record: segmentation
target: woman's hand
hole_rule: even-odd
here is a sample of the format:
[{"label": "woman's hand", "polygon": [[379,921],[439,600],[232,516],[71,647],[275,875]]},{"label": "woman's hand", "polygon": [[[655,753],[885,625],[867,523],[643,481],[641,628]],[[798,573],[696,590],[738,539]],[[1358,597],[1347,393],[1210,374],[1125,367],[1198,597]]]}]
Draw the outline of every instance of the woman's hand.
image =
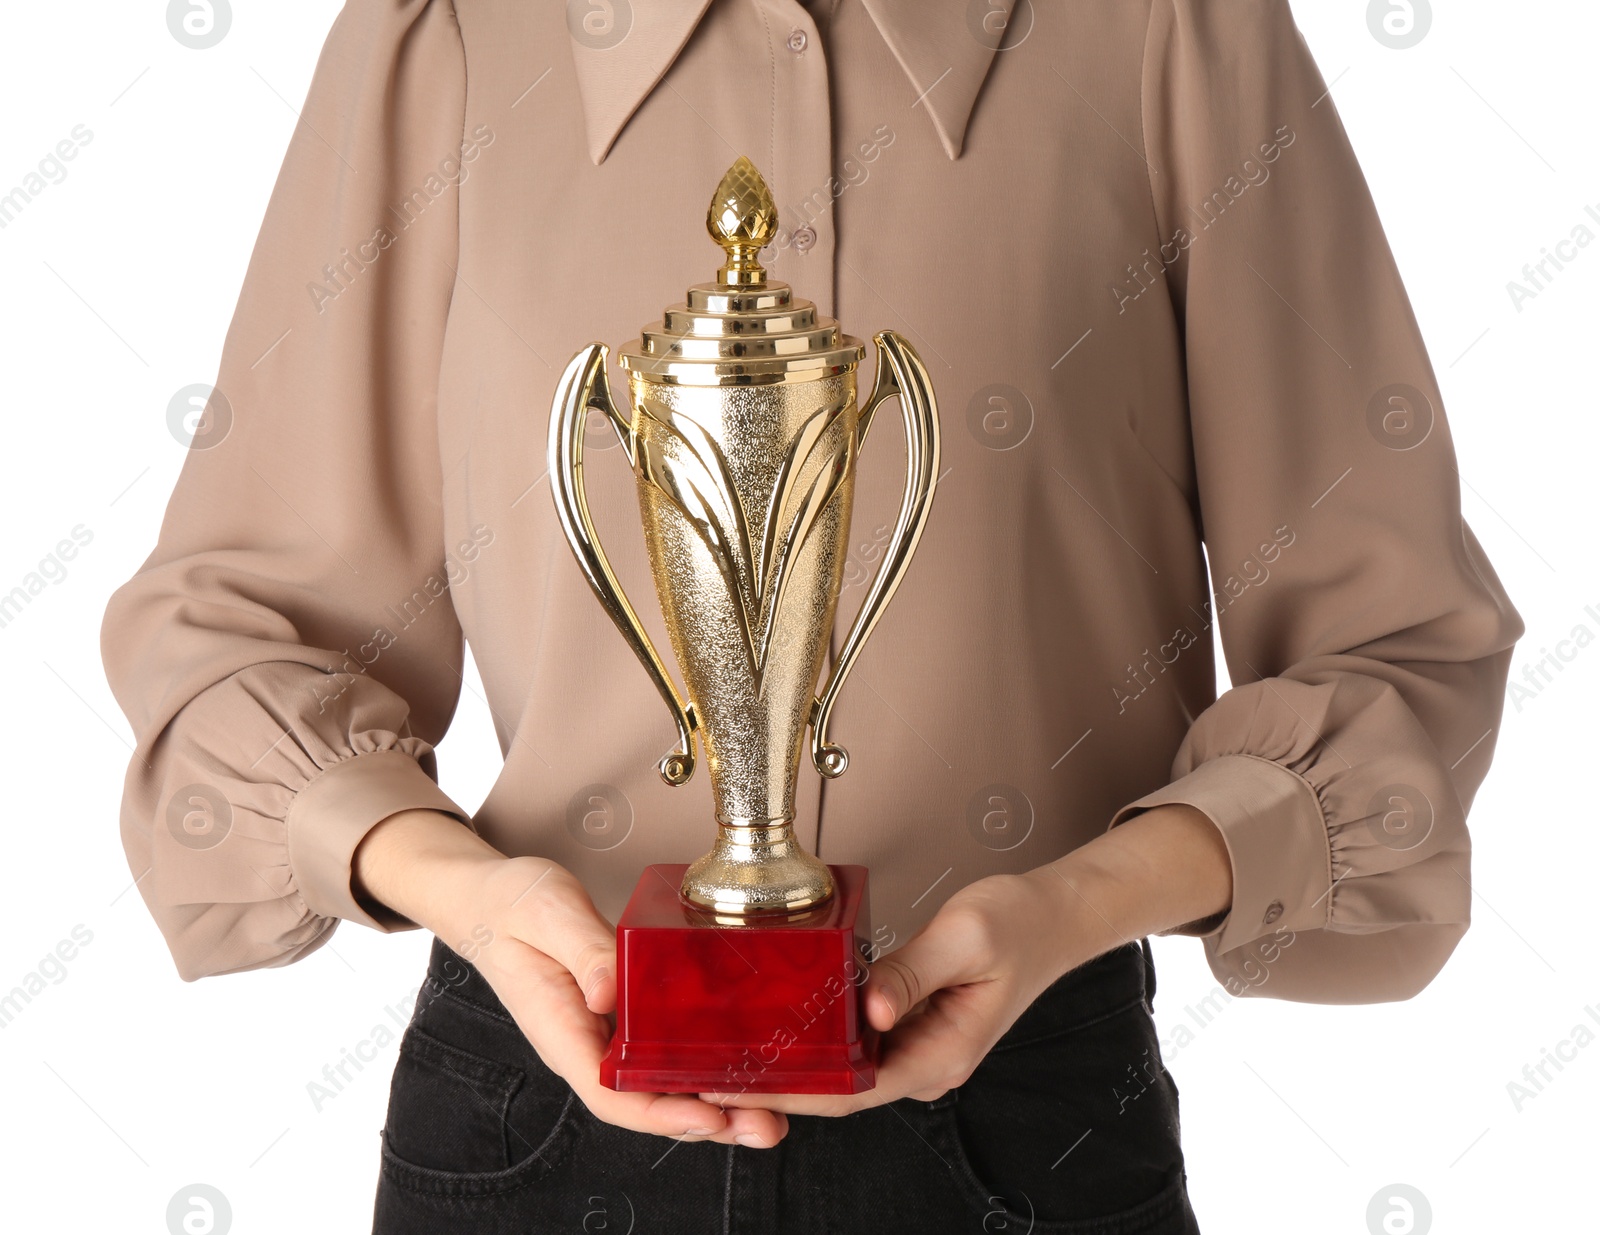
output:
[{"label": "woman's hand", "polygon": [[986,877],[956,892],[909,943],[873,965],[864,991],[867,1020],[886,1035],[874,1090],[851,1096],[703,1094],[704,1098],[732,1109],[745,1107],[798,1114],[839,1115],[905,1097],[929,1101],[964,1083],[991,1048],[1037,996],[1060,976],[1122,943],[1206,917],[1229,906],[1232,894],[1231,863],[1221,834],[1204,814],[1187,806],[1161,806],[1137,816],[1054,863],[1026,873]]},{"label": "woman's hand", "polygon": [[406,811],[386,819],[369,833],[356,852],[354,870],[357,895],[429,929],[446,942],[472,940],[470,960],[489,983],[546,1065],[563,1078],[598,1119],[632,1130],[691,1140],[709,1140],[764,1148],[774,1146],[787,1132],[787,1118],[752,1103],[749,1109],[727,1110],[689,1094],[671,1095],[612,1091],[599,1084],[599,1064],[610,1040],[616,997],[614,927],[600,915],[576,877],[555,863],[535,858],[507,858],[450,816],[428,811]]}]

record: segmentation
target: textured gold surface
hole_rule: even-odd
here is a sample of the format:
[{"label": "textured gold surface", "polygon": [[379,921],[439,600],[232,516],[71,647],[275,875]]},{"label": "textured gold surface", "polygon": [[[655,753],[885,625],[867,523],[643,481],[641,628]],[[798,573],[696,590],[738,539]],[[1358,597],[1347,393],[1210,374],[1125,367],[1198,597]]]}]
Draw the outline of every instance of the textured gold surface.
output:
[{"label": "textured gold surface", "polygon": [[[827,867],[798,843],[792,828],[796,779],[809,724],[812,763],[823,776],[839,776],[849,762],[843,749],[827,741],[827,720],[846,676],[905,572],[927,516],[938,474],[938,416],[927,372],[907,342],[888,331],[877,335],[878,379],[865,405],[857,408],[856,367],[865,349],[781,283],[768,284],[754,256],[776,225],[769,192],[753,166],[741,158],[723,179],[708,215],[708,229],[730,255],[717,283],[697,285],[619,357],[630,378],[627,416],[609,392],[604,345],[593,344],[575,356],[558,385],[549,433],[552,489],[564,531],[591,586],[673,712],[681,743],[660,765],[664,779],[677,786],[693,775],[697,733],[705,751],[719,828],[714,849],[690,866],[681,892],[689,901],[726,916],[795,911],[824,902],[834,891]],[[584,420],[591,407],[607,414],[635,471],[643,530],[658,598],[686,689],[680,694],[611,569],[590,520],[583,485]],[[898,397],[905,419],[908,475],[896,528],[823,692],[814,693],[831,633],[846,555],[858,450],[879,405]]]},{"label": "textured gold surface", "polygon": [[720,822],[782,820],[793,816],[794,782],[814,692],[831,629],[843,568],[853,490],[857,412],[853,372],[816,382],[753,388],[658,387],[636,376],[629,380],[640,444],[639,495],[645,538],[660,602],[689,697],[695,701]]},{"label": "textured gold surface", "polygon": [[797,913],[829,900],[834,890],[830,869],[803,848],[795,837],[791,821],[768,827],[720,827],[712,850],[689,866],[681,888],[686,898],[721,915],[741,917],[764,913]]}]

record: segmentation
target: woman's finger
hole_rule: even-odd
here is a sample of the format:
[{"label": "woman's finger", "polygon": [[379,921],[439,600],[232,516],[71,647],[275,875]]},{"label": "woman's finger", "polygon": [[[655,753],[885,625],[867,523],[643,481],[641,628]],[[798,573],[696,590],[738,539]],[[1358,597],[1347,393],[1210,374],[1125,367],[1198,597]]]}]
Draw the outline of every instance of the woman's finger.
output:
[{"label": "woman's finger", "polygon": [[[982,975],[987,971],[990,930],[982,908],[954,902],[943,909],[903,947],[872,965],[863,995],[869,1022],[886,1035],[874,1089],[861,1094],[840,1096],[703,1092],[702,1098],[733,1108],[761,1107],[790,1114],[837,1116],[915,1094],[951,1089],[950,1079],[970,1071],[971,1033],[982,1021]],[[914,1017],[910,1013],[926,1002],[927,1008]]]},{"label": "woman's finger", "polygon": [[759,1110],[783,1116],[794,1115],[836,1117],[881,1104],[889,1099],[880,1095],[877,1088],[853,1095],[761,1094],[740,1093],[723,1094],[707,1091],[698,1095],[703,1100],[726,1109],[730,1115],[743,1115]]},{"label": "woman's finger", "polygon": [[662,1136],[712,1140],[762,1147],[774,1145],[787,1133],[787,1119],[768,1110],[754,1109],[729,1112],[692,1094],[627,1093],[610,1090],[599,1083],[600,1062],[610,1038],[610,1021],[586,1007],[576,981],[561,962],[542,956],[529,945],[519,944],[526,951],[519,961],[503,967],[495,985],[500,998],[545,1064],[566,1081],[597,1119],[636,1131]]},{"label": "woman's finger", "polygon": [[907,1097],[930,1101],[964,1082],[987,1049],[983,1027],[994,1022],[993,1001],[996,993],[980,983],[934,992],[922,1013],[902,1019],[893,1032],[885,1035],[874,1088],[856,1095],[736,1094],[701,1093],[703,1099],[729,1107],[758,1106],[788,1114],[837,1116]]},{"label": "woman's finger", "polygon": [[557,961],[571,973],[590,1011],[604,1013],[615,1009],[615,928],[598,912],[581,884],[565,870],[552,866],[528,888],[511,909],[518,917],[521,937],[531,946]]},{"label": "woman's finger", "polygon": [[971,1034],[972,1022],[985,1020],[970,1006],[981,993],[974,987],[938,992],[923,1013],[906,1019],[886,1039],[878,1076],[878,1088],[896,1100],[906,1096],[929,1102],[963,1083],[986,1049]]}]

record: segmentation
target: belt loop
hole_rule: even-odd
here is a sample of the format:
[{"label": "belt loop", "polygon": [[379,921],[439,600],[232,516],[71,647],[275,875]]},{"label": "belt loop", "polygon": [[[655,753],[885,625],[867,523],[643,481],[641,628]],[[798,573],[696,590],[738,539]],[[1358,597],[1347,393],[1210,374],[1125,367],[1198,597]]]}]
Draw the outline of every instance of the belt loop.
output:
[{"label": "belt loop", "polygon": [[1148,937],[1142,937],[1139,942],[1144,964],[1145,982],[1145,997],[1146,1010],[1153,1014],[1153,1002],[1156,991],[1156,974],[1153,953]]}]

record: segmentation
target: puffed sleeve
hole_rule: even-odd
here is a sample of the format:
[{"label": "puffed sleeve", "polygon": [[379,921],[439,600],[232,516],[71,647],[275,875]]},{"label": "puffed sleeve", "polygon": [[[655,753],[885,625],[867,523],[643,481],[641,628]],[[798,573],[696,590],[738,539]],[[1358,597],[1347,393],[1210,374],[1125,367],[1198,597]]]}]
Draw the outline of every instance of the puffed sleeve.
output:
[{"label": "puffed sleeve", "polygon": [[1161,802],[1190,803],[1217,823],[1231,855],[1235,895],[1227,915],[1178,929],[1203,936],[1210,967],[1231,992],[1314,1002],[1372,1002],[1410,997],[1433,979],[1468,927],[1471,894],[1466,810],[1491,761],[1513,645],[1524,627],[1461,514],[1457,470],[1438,386],[1368,190],[1325,85],[1283,0],[1154,0],[1143,84],[1147,154],[1171,302],[1185,346],[1198,509],[1212,574],[1215,613],[1233,686],[1195,720],[1175,756],[1171,784],[1119,810],[1111,826]]},{"label": "puffed sleeve", "polygon": [[400,809],[431,808],[468,818],[435,784],[431,751],[456,707],[464,645],[448,587],[470,555],[444,543],[435,405],[443,334],[457,257],[457,190],[462,171],[465,71],[462,41],[449,0],[349,0],[330,31],[265,215],[221,356],[218,379],[170,501],[154,553],[109,602],[101,634],[108,679],[138,739],[126,783],[120,826],[132,874],[185,979],[295,961],[326,942],[342,917],[386,930],[410,924],[373,918],[351,895],[350,857],[369,828]]}]

